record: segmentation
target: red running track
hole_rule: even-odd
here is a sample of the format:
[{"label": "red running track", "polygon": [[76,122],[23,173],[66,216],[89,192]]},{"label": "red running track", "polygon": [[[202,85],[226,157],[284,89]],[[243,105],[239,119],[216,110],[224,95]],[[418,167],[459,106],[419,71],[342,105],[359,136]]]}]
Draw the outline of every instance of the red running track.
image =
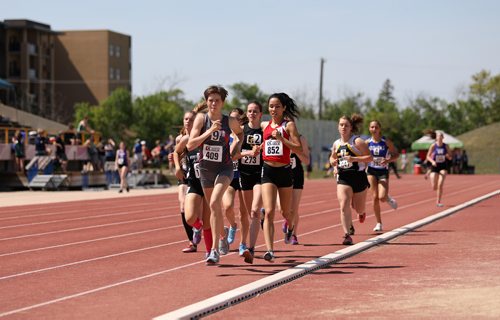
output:
[{"label": "red running track", "polygon": [[[299,246],[284,245],[279,231],[276,247],[276,263],[268,263],[259,258],[251,265],[246,264],[237,256],[235,243],[231,254],[222,257],[219,267],[207,267],[204,263],[204,252],[184,254],[180,251],[187,244],[178,211],[177,196],[173,194],[10,207],[1,208],[0,216],[0,317],[12,319],[148,319],[224,292],[343,248],[334,180],[306,180],[300,211]],[[499,189],[500,176],[448,176],[445,183],[444,208],[435,208],[435,194],[422,176],[405,175],[403,179],[391,181],[391,195],[398,200],[399,208],[395,211],[383,205],[384,230],[390,230]],[[282,291],[283,299],[254,299],[214,315],[214,319],[229,314],[258,300],[263,309],[256,309],[259,317],[268,315],[263,311],[291,305],[284,289],[293,283],[261,296],[266,297]],[[394,261],[390,265],[400,266],[398,256],[408,250],[405,246],[380,246],[375,254],[362,259],[366,264],[377,263],[371,260],[386,256]],[[367,221],[361,225],[356,222],[355,243],[373,237],[372,229],[375,223],[369,200]],[[358,287],[346,285],[343,292],[331,291],[329,283],[324,287],[313,286],[309,294],[351,294],[358,291]],[[300,317],[318,317],[306,303],[302,308],[307,312]],[[260,234],[257,251],[258,256],[264,253],[263,239]],[[305,288],[309,283],[310,275],[299,280]],[[337,270],[323,270],[327,273],[343,274]],[[393,272],[399,268],[384,268],[384,272]],[[281,220],[277,220],[275,229],[280,230]],[[368,295],[362,300],[379,298]],[[373,289],[361,286],[366,292]],[[439,223],[446,223],[448,217]]]}]

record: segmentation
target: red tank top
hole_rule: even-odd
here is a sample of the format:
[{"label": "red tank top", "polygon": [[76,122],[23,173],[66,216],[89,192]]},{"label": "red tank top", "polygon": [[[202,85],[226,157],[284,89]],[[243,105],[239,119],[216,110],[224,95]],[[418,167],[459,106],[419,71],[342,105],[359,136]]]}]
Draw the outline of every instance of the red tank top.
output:
[{"label": "red tank top", "polygon": [[274,128],[271,127],[271,121],[269,121],[268,126],[264,129],[263,133],[264,141],[263,160],[277,162],[285,164],[290,164],[290,149],[283,143],[279,140],[272,138],[272,133],[274,129],[279,130],[284,138],[288,140],[289,139],[289,135],[285,129],[286,127],[287,121],[283,121],[280,125]]}]

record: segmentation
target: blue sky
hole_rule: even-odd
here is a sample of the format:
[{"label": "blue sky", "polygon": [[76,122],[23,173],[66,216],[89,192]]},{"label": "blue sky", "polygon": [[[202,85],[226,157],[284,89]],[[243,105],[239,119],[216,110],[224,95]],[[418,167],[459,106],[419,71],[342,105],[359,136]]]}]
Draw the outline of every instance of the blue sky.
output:
[{"label": "blue sky", "polygon": [[320,57],[326,58],[324,73],[324,98],[331,100],[337,100],[349,94],[360,92],[375,100],[385,79],[390,79],[395,87],[395,95],[402,105],[421,94],[440,97],[452,102],[468,85],[472,75],[485,68],[495,74],[500,73],[500,1],[488,0],[418,0],[351,0],[347,1],[327,0],[263,0],[241,1],[147,0],[139,1],[119,0],[83,1],[47,0],[21,0],[2,6],[0,19],[28,19],[48,24],[55,30],[108,29],[132,36],[132,82],[134,95],[143,95],[174,86],[183,90],[187,99],[196,100],[200,98],[205,87],[211,84],[231,85],[237,82],[255,83],[266,93],[284,91],[301,101],[309,100],[315,106],[318,100]]}]

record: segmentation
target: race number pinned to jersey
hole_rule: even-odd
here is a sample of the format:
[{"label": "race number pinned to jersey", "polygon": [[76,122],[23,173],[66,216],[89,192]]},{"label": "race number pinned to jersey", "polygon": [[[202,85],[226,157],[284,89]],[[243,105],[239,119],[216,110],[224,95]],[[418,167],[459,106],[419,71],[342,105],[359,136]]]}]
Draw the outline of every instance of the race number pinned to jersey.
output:
[{"label": "race number pinned to jersey", "polygon": [[251,134],[253,135],[248,135],[246,136],[246,140],[247,144],[252,145],[260,145],[262,142],[262,135],[260,134]]},{"label": "race number pinned to jersey", "polygon": [[283,144],[281,141],[277,140],[266,140],[265,143],[265,149],[264,151],[266,156],[282,156],[283,154]]},{"label": "race number pinned to jersey", "polygon": [[195,177],[199,179],[201,177],[199,163],[196,163],[193,165],[194,169]]},{"label": "race number pinned to jersey", "polygon": [[211,136],[211,140],[214,141],[220,141],[221,137],[225,136],[223,135],[224,131],[219,130],[217,131],[212,132]]},{"label": "race number pinned to jersey", "polygon": [[[259,155],[255,157],[251,156],[243,156],[241,159],[241,163],[244,165],[252,165],[259,166],[260,164],[260,157]],[[252,151],[253,150],[248,150],[242,149],[242,152]]]},{"label": "race number pinned to jersey", "polygon": [[382,162],[384,159],[384,157],[373,157],[373,165],[376,166],[380,167],[385,166],[382,163]]},{"label": "race number pinned to jersey", "polygon": [[222,162],[223,148],[222,146],[218,146],[204,145],[203,148],[203,159],[209,161],[218,162]]},{"label": "race number pinned to jersey", "polygon": [[338,167],[343,169],[347,169],[351,167],[352,167],[352,163],[345,158],[345,157],[349,155],[347,154],[345,149],[341,149],[339,154],[338,163]]}]

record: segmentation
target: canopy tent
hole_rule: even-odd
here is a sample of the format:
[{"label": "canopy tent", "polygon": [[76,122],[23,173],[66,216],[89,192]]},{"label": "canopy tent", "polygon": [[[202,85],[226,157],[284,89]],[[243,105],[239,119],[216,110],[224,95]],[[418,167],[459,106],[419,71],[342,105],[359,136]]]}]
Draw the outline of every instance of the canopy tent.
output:
[{"label": "canopy tent", "polygon": [[[431,136],[425,135],[420,138],[412,143],[411,148],[413,150],[427,150],[435,140],[430,137]],[[444,143],[448,145],[453,149],[458,148],[463,148],[463,143],[459,140],[456,138],[445,132],[443,132],[444,138]]]}]

